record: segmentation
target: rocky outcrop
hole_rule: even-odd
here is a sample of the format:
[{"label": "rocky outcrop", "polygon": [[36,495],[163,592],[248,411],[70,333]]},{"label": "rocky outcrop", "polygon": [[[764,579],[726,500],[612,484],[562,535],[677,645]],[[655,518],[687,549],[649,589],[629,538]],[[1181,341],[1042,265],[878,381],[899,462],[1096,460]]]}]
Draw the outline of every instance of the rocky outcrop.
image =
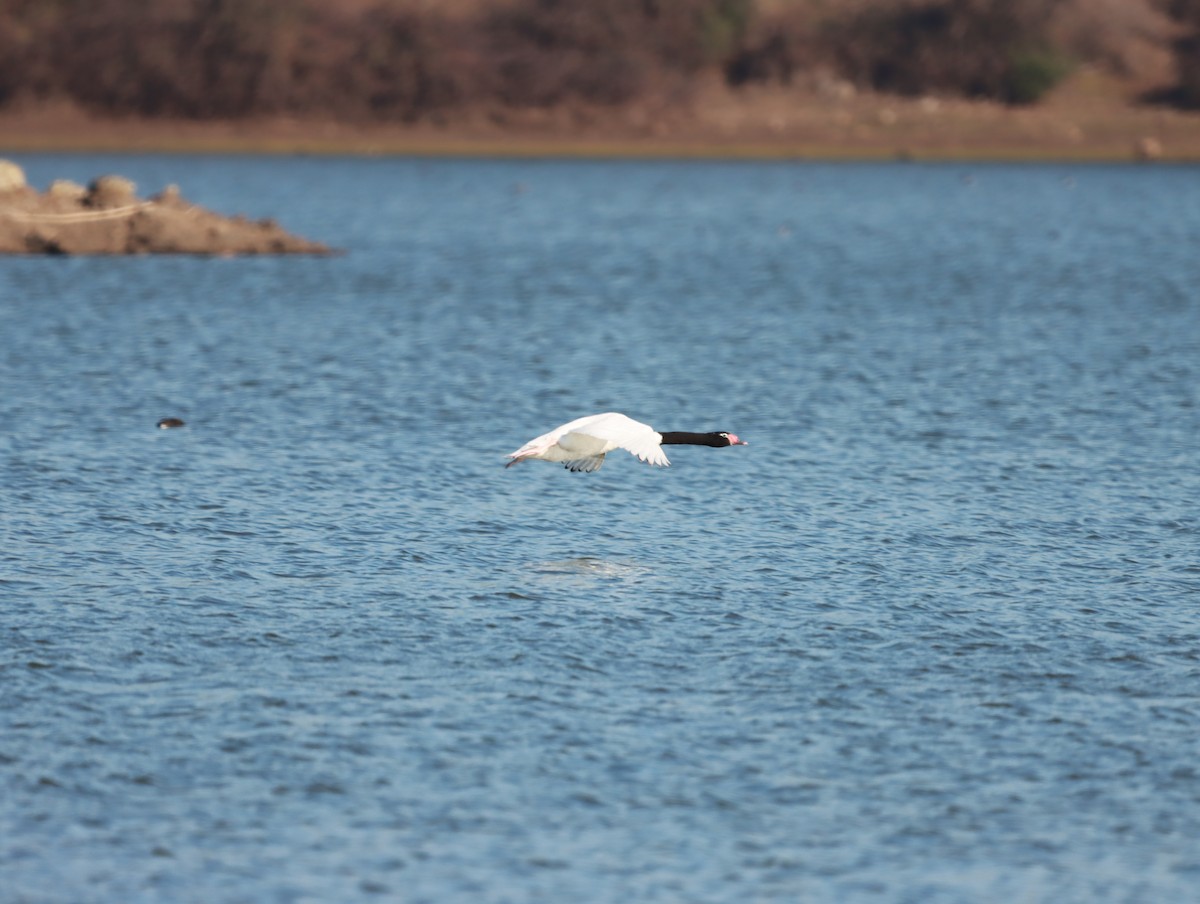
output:
[{"label": "rocky outcrop", "polygon": [[184,199],[177,187],[171,186],[149,199],[138,199],[134,182],[119,176],[101,176],[86,187],[57,179],[44,194],[29,187],[19,166],[0,159],[0,254],[191,254],[214,255],[285,254],[331,254],[328,246],[288,234],[273,219],[251,220],[241,216],[225,217],[197,206]]},{"label": "rocky outcrop", "polygon": [[0,195],[6,194],[22,190],[27,186],[23,170],[16,164],[7,160],[0,160]]}]

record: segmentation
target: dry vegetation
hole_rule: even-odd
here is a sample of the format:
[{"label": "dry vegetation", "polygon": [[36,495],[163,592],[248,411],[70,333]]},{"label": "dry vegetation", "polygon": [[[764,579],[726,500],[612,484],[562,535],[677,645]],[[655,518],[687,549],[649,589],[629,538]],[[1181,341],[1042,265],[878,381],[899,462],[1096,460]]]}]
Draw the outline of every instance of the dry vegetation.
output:
[{"label": "dry vegetation", "polygon": [[[1163,121],[1183,135],[1190,109],[1200,108],[1200,0],[586,0],[78,0],[0,0],[0,140],[7,124],[45,122],[45,111],[63,110],[100,120],[169,121],[180,135],[192,124],[218,124],[234,131],[247,124],[304,124],[321,123],[329,137],[369,129],[382,134],[626,135],[768,142],[820,141],[845,147],[885,131],[889,145],[917,152],[940,139],[971,143],[970,131],[996,122],[993,111],[1010,109],[1005,122],[1036,132],[1064,82],[1080,82],[1085,100],[1101,94],[1128,111],[1127,132],[1160,132]],[[1062,132],[1070,143],[1072,131],[1098,134],[1098,127],[1074,121]]]}]

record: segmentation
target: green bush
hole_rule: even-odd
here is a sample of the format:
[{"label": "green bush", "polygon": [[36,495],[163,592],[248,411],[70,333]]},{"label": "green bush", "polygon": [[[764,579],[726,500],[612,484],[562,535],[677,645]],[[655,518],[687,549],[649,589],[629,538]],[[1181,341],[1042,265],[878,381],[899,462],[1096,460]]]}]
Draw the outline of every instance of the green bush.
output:
[{"label": "green bush", "polygon": [[1200,109],[1200,0],[1170,0],[1166,5],[1168,14],[1182,27],[1182,34],[1173,42],[1177,83],[1166,99],[1186,108]]},{"label": "green bush", "polygon": [[1026,105],[1035,103],[1060,83],[1072,70],[1073,62],[1063,54],[1050,49],[1027,49],[1014,52],[1010,58],[1009,67],[1003,82],[1003,99],[1008,103],[1016,105]]},{"label": "green bush", "polygon": [[1066,74],[1064,58],[1055,51],[1050,24],[1059,0],[913,0],[892,4],[869,4],[835,21],[829,31],[838,67],[847,78],[880,91],[909,95],[941,93],[1031,104]]}]

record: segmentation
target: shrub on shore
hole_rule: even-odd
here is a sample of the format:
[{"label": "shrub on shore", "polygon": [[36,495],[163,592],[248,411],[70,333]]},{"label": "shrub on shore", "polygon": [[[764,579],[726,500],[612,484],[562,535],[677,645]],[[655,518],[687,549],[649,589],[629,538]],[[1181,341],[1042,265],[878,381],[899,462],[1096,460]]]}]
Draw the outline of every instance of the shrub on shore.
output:
[{"label": "shrub on shore", "polygon": [[[711,74],[735,87],[756,83],[790,84],[799,73],[823,70],[871,90],[907,95],[935,94],[988,98],[1011,104],[1036,103],[1066,75],[1076,57],[1119,66],[1121,54],[1108,14],[1100,16],[1082,0],[779,0],[466,0],[446,5],[410,0],[344,0],[336,5],[312,0],[0,0],[0,105],[64,98],[106,114],[200,118],[232,118],[271,114],[401,121],[431,120],[460,110],[621,105],[651,96],[683,99],[699,75]],[[1180,81],[1174,97],[1200,106],[1200,0],[1110,0],[1142,11],[1124,21],[1169,14],[1182,28],[1173,45]]]}]

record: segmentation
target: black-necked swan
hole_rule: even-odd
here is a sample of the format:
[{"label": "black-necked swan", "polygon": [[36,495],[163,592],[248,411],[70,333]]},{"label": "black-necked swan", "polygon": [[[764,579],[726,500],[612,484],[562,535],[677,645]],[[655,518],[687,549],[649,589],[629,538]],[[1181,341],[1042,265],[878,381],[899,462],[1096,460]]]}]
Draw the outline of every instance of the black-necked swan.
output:
[{"label": "black-necked swan", "polygon": [[528,460],[562,462],[571,472],[590,472],[600,469],[607,452],[624,449],[650,465],[669,466],[670,462],[661,446],[667,445],[694,445],[720,447],[748,444],[730,432],[695,433],[689,432],[657,432],[652,427],[619,413],[610,412],[578,418],[530,441],[507,457],[512,459],[506,467]]}]

